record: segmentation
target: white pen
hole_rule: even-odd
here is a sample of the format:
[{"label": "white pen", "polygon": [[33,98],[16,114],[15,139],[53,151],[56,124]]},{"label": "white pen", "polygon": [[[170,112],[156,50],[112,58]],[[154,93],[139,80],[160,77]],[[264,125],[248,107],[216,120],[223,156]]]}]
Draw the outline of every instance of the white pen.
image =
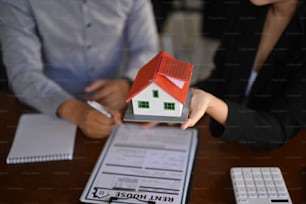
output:
[{"label": "white pen", "polygon": [[102,105],[94,101],[89,101],[88,99],[87,103],[93,108],[105,115],[106,117],[111,118],[112,116]]}]

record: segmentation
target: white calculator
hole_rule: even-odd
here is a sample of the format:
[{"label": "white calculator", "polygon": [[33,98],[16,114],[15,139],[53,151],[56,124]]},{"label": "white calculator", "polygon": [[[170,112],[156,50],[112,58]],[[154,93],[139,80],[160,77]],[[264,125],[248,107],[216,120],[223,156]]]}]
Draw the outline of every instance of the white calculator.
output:
[{"label": "white calculator", "polygon": [[230,173],[234,192],[237,204],[292,204],[286,185],[281,172],[279,168],[275,167],[232,167]]}]

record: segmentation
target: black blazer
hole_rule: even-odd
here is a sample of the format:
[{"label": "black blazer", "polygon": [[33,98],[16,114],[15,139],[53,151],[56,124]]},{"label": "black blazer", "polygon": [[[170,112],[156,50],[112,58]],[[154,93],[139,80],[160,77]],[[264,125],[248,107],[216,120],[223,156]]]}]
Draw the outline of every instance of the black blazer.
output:
[{"label": "black blazer", "polygon": [[225,30],[221,45],[215,56],[215,68],[208,79],[195,85],[225,100],[229,108],[229,112],[225,128],[212,119],[210,125],[211,131],[213,136],[241,143],[264,147],[273,147],[281,145],[287,140],[297,134],[300,129],[306,127],[306,65],[305,61],[306,53],[305,44],[304,23],[301,19],[301,7],[296,13],[262,68],[257,77],[249,94],[249,98],[245,98],[245,91],[256,53],[268,8],[268,6],[262,7],[257,7],[246,1],[241,1],[239,6],[235,5],[227,10],[232,18],[227,19],[227,27]]}]

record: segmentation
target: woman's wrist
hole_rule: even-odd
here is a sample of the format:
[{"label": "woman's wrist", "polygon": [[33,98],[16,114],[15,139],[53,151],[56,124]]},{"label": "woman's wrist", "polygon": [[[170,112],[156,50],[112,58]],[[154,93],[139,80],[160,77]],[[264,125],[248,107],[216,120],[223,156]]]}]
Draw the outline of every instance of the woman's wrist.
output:
[{"label": "woman's wrist", "polygon": [[209,93],[207,93],[208,101],[209,101],[208,104],[206,112],[209,115],[221,124],[225,126],[226,122],[228,115],[228,107],[226,103],[224,101]]}]

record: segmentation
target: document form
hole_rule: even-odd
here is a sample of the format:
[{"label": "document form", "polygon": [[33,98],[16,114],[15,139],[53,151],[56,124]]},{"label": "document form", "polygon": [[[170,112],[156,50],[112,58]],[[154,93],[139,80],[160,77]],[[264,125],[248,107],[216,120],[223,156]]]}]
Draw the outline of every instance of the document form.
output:
[{"label": "document form", "polygon": [[96,203],[171,203],[173,204],[185,203],[187,198],[189,182],[195,157],[197,142],[197,133],[196,129],[188,129],[184,131],[177,127],[157,127],[145,129],[140,126],[131,124],[117,127],[109,138],[99,158],[81,197],[81,202]]}]

